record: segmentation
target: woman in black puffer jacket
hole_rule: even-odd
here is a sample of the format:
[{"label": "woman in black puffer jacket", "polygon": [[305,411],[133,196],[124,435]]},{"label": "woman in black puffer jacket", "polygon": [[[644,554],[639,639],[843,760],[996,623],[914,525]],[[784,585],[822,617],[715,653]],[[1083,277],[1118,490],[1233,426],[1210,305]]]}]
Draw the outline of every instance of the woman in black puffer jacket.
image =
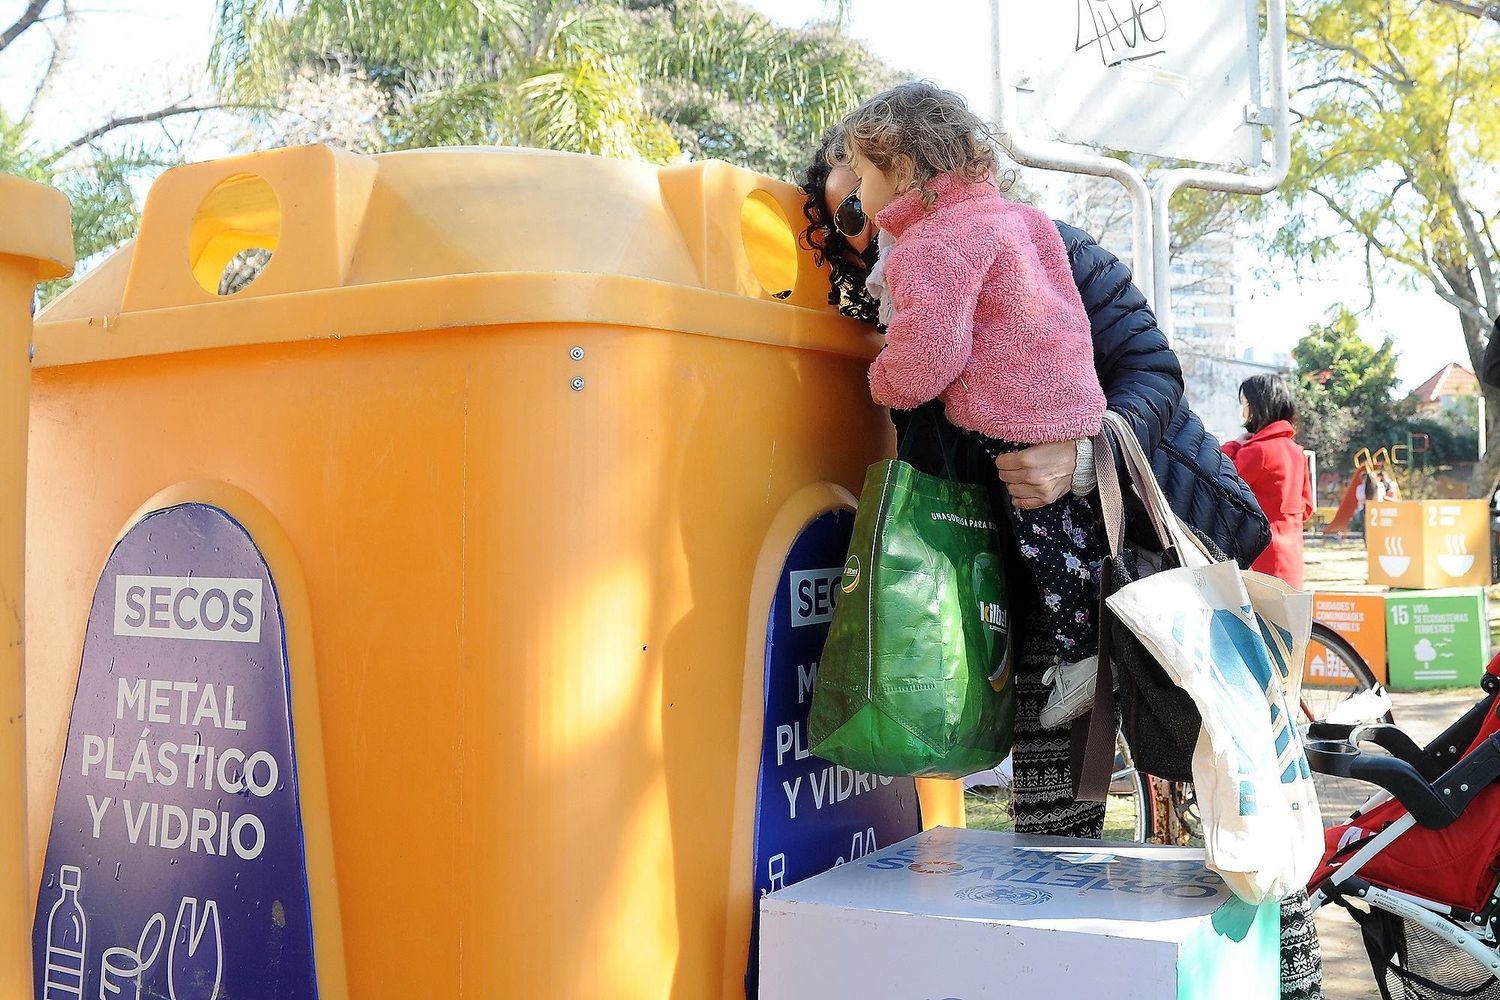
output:
[{"label": "woman in black puffer jacket", "polygon": [[[1128,268],[1081,229],[1057,222],[1092,329],[1096,369],[1110,409],[1124,415],[1132,425],[1175,512],[1247,568],[1270,542],[1270,528],[1254,497],[1216,441],[1184,401],[1181,368]],[[809,222],[801,240],[830,268],[830,302],[852,317],[874,324],[876,307],[862,284],[874,256],[869,230],[850,239],[829,221],[842,205],[847,216],[862,217],[848,208],[855,180],[850,172],[831,169],[824,159],[826,144],[809,164],[802,187],[807,194],[804,210]],[[1019,501],[1028,496],[1048,503],[1061,495],[1063,482],[1071,483],[1071,468],[1065,481],[1050,460],[1069,448],[1033,448],[1015,455],[1038,459],[1026,471],[1036,477],[1055,479],[1054,490],[1041,490],[1041,479],[1004,477]],[[908,420],[898,411],[892,414],[901,435]],[[942,403],[935,401],[909,414],[931,407],[941,414]]]},{"label": "woman in black puffer jacket", "polygon": [[[1091,325],[1096,369],[1110,409],[1125,415],[1139,439],[1173,510],[1246,568],[1270,543],[1270,527],[1251,491],[1186,402],[1180,365],[1128,268],[1081,229],[1057,223]],[[1020,833],[1101,838],[1105,806],[1073,799],[1070,771],[1071,743],[1068,729],[1043,730],[1038,718],[1048,692],[1040,676],[1054,658],[1042,635],[1023,632],[1016,675],[1017,704],[1013,753],[1015,828]],[[853,174],[828,166],[827,143],[813,158],[804,177],[806,227],[801,239],[830,270],[830,302],[847,315],[874,325],[877,308],[863,286],[874,257],[873,225],[861,215]],[[959,476],[990,487],[996,507],[1013,502],[1040,507],[1073,487],[1078,458],[1071,442],[1033,447],[1002,459],[1011,463],[998,471],[975,447],[960,462]],[[1305,894],[1287,901],[1282,912],[1282,997],[1286,1000],[1314,1000],[1321,995],[1321,964],[1316,933]],[[925,471],[936,472],[945,464],[936,440],[964,437],[947,420],[940,399],[911,411],[891,411],[903,457]],[[1028,580],[1013,552],[1007,558],[1012,582]],[[1018,591],[1014,598],[1021,609],[1038,598]],[[1014,617],[1018,623],[1038,618],[1023,612]]]}]

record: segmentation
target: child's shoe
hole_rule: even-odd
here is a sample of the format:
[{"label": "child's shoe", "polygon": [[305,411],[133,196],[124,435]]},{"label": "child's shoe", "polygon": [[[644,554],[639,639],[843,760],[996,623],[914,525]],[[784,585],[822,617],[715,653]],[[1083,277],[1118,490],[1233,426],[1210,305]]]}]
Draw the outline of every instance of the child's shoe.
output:
[{"label": "child's shoe", "polygon": [[1098,656],[1092,656],[1074,663],[1057,663],[1043,673],[1043,682],[1051,686],[1046,703],[1040,714],[1040,725],[1046,729],[1061,727],[1089,711],[1093,702],[1098,666]]}]

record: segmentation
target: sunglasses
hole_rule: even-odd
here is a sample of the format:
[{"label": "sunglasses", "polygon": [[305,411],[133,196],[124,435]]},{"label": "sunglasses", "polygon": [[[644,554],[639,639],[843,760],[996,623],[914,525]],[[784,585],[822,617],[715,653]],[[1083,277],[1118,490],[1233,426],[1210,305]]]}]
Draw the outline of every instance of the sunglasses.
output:
[{"label": "sunglasses", "polygon": [[868,218],[863,209],[859,194],[861,188],[857,187],[838,205],[833,214],[833,225],[836,231],[846,238],[852,239],[857,237],[868,227]]}]

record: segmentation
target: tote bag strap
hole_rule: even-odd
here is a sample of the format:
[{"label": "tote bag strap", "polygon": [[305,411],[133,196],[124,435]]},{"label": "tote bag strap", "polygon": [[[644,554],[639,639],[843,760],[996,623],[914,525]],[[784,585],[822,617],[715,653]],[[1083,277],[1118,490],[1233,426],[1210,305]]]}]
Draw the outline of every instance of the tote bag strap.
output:
[{"label": "tote bag strap", "polygon": [[[1115,696],[1112,667],[1109,655],[1114,639],[1114,624],[1105,604],[1102,585],[1096,620],[1099,624],[1098,661],[1093,702],[1090,711],[1073,723],[1071,734],[1071,771],[1076,801],[1106,802],[1113,775],[1115,740]],[[1105,569],[1120,558],[1123,549],[1125,512],[1113,424],[1106,422],[1094,439],[1097,479],[1102,513],[1110,554]],[[1161,525],[1157,536],[1163,545],[1167,544],[1165,526]]]},{"label": "tote bag strap", "polygon": [[[1100,433],[1093,439],[1101,510],[1112,562],[1121,558],[1124,543],[1125,505],[1119,470],[1122,464],[1170,565],[1206,567],[1214,561],[1197,536],[1185,527],[1172,510],[1128,421],[1118,413],[1106,411]],[[1115,694],[1110,656],[1117,624],[1105,604],[1101,588],[1099,623],[1099,661],[1091,712],[1075,722],[1072,734],[1072,770],[1076,800],[1105,802],[1113,774],[1115,739]]]},{"label": "tote bag strap", "polygon": [[[1113,458],[1117,451],[1160,545],[1172,564],[1201,568],[1216,561],[1193,531],[1187,528],[1172,510],[1139,441],[1125,418],[1116,412],[1106,411],[1100,435],[1095,438],[1095,453]],[[1119,556],[1123,539],[1124,508],[1117,467],[1113,462],[1096,462],[1096,473],[1107,535],[1110,539],[1111,555]],[[1112,447],[1100,448],[1101,438],[1107,438]]]}]

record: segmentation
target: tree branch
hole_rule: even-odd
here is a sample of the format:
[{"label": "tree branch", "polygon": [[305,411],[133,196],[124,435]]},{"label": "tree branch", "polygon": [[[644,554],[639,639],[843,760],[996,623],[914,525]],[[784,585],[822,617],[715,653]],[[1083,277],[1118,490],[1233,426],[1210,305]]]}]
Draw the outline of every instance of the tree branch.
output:
[{"label": "tree branch", "polygon": [[1340,76],[1333,76],[1297,87],[1297,95],[1315,90],[1326,85],[1339,84],[1352,86],[1361,90],[1369,96],[1375,103],[1377,107],[1382,107],[1384,102],[1379,92],[1363,81],[1356,78]]},{"label": "tree branch", "polygon": [[180,115],[205,112],[239,105],[232,105],[225,103],[215,103],[205,105],[173,106],[138,115],[114,118],[57,149],[52,158],[54,161],[62,156],[79,148],[90,144],[110,132],[120,128],[159,121]]},{"label": "tree branch", "polygon": [[1495,274],[1482,239],[1471,214],[1472,210],[1456,182],[1449,178],[1444,183],[1468,245],[1469,255],[1475,262],[1480,275],[1487,311],[1494,315],[1497,308],[1497,287]]},{"label": "tree branch", "polygon": [[70,57],[78,20],[73,9],[72,0],[63,0],[61,15],[63,23],[59,31],[53,32],[50,26],[46,28],[52,39],[52,50],[46,67],[18,121],[22,124],[29,122],[39,104],[47,94],[57,71]]},{"label": "tree branch", "polygon": [[1392,85],[1405,89],[1411,89],[1408,81],[1394,74],[1358,49],[1351,45],[1336,42],[1303,33],[1291,27],[1287,27],[1288,36],[1320,48],[1342,52],[1352,57],[1358,62],[1370,69],[1374,74]]},{"label": "tree branch", "polygon": [[[1454,278],[1442,265],[1434,262],[1432,268],[1426,272],[1428,278],[1437,294],[1460,312],[1461,316],[1468,317],[1477,323],[1488,325],[1492,320],[1482,307],[1471,299],[1460,294],[1456,289],[1459,283]],[[1449,287],[1444,287],[1443,281],[1447,282]]]},{"label": "tree branch", "polygon": [[1500,23],[1500,3],[1489,3],[1482,5],[1464,2],[1460,0],[1431,0],[1435,2],[1472,16],[1491,19]]},{"label": "tree branch", "polygon": [[42,13],[49,0],[31,0],[27,7],[13,24],[0,35],[0,51],[2,51],[41,18]]},{"label": "tree branch", "polygon": [[1484,235],[1489,252],[1498,259],[1500,259],[1500,249],[1491,231],[1489,220],[1481,214],[1480,217],[1481,228]]},{"label": "tree branch", "polygon": [[1399,72],[1401,78],[1409,88],[1414,88],[1415,82],[1405,64],[1391,42],[1391,6],[1388,0],[1385,5],[1386,16],[1378,19],[1380,31],[1380,39],[1382,46]]},{"label": "tree branch", "polygon": [[[1309,191],[1318,197],[1349,227],[1351,231],[1365,240],[1389,260],[1401,260],[1402,256],[1393,248],[1389,248],[1372,232],[1365,230],[1332,195],[1314,185],[1309,187]],[[1404,259],[1403,262],[1420,269],[1420,264]]]}]

